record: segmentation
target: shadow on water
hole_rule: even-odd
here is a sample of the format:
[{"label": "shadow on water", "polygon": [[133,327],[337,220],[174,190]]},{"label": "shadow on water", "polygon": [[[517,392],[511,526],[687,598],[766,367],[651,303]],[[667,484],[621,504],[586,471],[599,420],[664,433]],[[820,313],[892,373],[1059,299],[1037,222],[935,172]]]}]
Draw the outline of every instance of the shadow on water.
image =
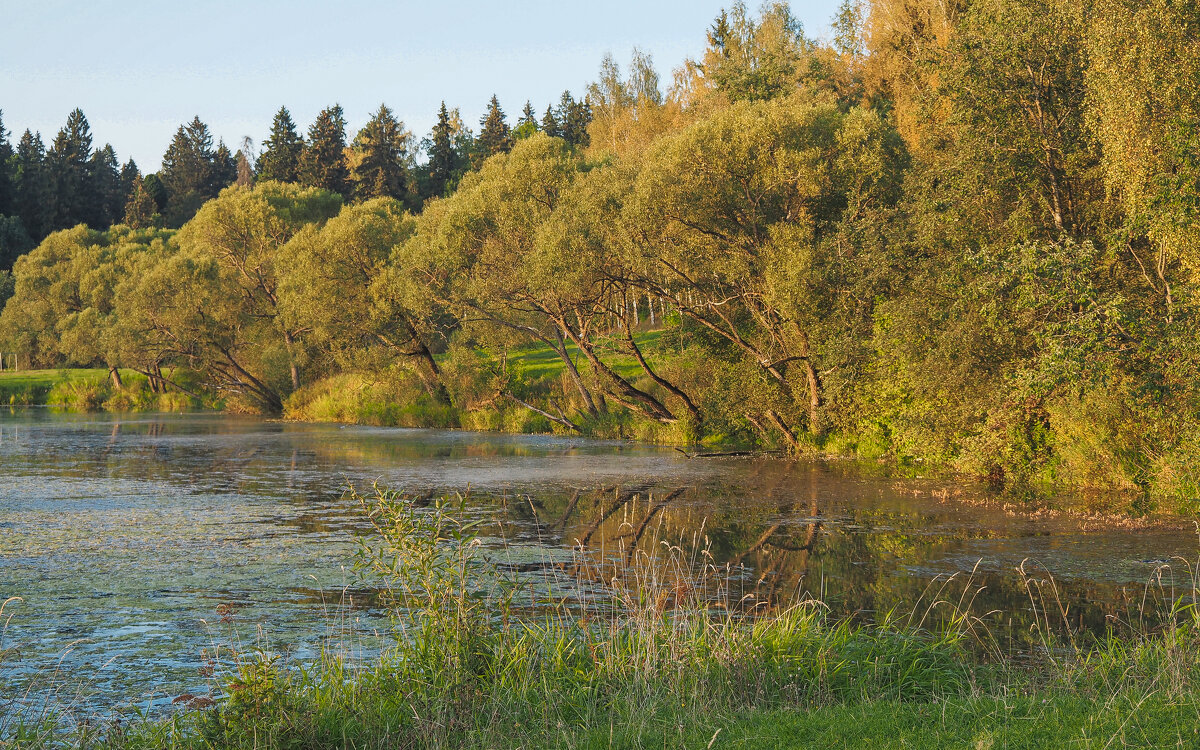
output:
[{"label": "shadow on water", "polygon": [[[1142,520],[1135,530],[1067,513],[1027,512],[992,498],[983,487],[872,477],[840,463],[794,462],[762,457],[688,458],[670,449],[574,438],[291,424],[210,414],[121,416],[52,414],[45,410],[17,409],[0,415],[0,599],[22,597],[0,648],[15,647],[22,658],[4,665],[10,677],[27,678],[55,665],[94,676],[88,700],[98,705],[163,705],[178,693],[203,691],[202,653],[235,625],[244,643],[296,654],[314,653],[327,633],[352,619],[367,632],[388,627],[351,571],[356,536],[367,528],[344,488],[379,483],[429,499],[445,493],[464,493],[468,512],[482,520],[489,544],[504,550],[504,566],[520,575],[566,581],[593,576],[618,581],[635,555],[651,555],[665,543],[683,549],[698,568],[719,571],[734,588],[727,606],[750,609],[817,597],[836,614],[869,620],[928,607],[931,600],[973,586],[972,610],[1016,645],[1031,638],[1040,621],[1097,634],[1171,598],[1191,584],[1177,562],[1197,555],[1196,535],[1185,527]],[[1055,577],[1056,601],[1031,603],[1025,573]]]}]

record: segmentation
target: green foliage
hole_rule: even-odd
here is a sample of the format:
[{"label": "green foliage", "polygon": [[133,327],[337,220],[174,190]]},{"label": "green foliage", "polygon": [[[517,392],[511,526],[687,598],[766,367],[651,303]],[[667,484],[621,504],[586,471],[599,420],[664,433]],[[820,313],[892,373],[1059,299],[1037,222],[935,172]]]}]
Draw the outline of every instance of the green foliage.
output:
[{"label": "green foliage", "polygon": [[[13,150],[1,125],[0,153],[16,192],[1,201],[0,248],[23,246],[17,227],[42,244],[15,263],[0,342],[31,365],[125,365],[145,374],[155,393],[170,390],[163,368],[193,367],[241,409],[288,410],[300,417],[555,431],[678,442],[726,442],[808,454],[846,452],[901,467],[961,471],[1026,489],[1068,484],[1188,501],[1197,471],[1189,457],[1200,407],[1200,287],[1195,273],[1200,180],[1195,11],[1174,1],[878,0],[868,6],[847,0],[841,7],[829,45],[808,39],[786,3],[729,7],[709,28],[704,56],[683,66],[665,95],[649,55],[637,49],[624,71],[608,56],[583,101],[565,92],[539,121],[527,102],[514,132],[493,96],[476,137],[443,102],[421,164],[401,123],[382,106],[347,150],[342,108],[325,109],[302,140],[286,108],[276,114],[255,189],[226,190],[173,237],[152,227],[180,222],[231,178],[233,158],[198,119],[178,132],[159,177],[119,167],[112,149],[94,147],[85,117],[74,111],[47,154],[39,136],[26,132]],[[101,231],[127,191],[126,225]],[[320,187],[309,192],[268,178]]]}]

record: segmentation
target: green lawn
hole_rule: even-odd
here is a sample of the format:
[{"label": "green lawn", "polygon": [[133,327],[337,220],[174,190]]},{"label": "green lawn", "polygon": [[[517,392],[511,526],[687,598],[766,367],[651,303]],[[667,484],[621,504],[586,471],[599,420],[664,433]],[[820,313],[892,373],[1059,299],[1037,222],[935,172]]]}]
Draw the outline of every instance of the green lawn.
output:
[{"label": "green lawn", "polygon": [[[530,381],[559,377],[565,369],[565,364],[554,350],[544,345],[528,345],[510,350],[508,359],[510,366],[517,367]],[[598,353],[604,362],[622,377],[634,379],[642,375],[643,371],[633,356],[624,353],[624,342],[614,338],[610,347],[600,347]],[[659,344],[662,334],[661,329],[636,333],[634,338],[647,360],[653,363],[655,350]],[[567,350],[581,372],[590,372],[590,367],[586,359],[576,346],[568,345]]]},{"label": "green lawn", "polygon": [[[0,403],[44,404],[46,397],[55,384],[65,382],[86,382],[105,381],[108,377],[108,370],[99,368],[79,368],[74,369],[22,370],[0,372]],[[132,375],[132,371],[123,371],[122,375]]]}]

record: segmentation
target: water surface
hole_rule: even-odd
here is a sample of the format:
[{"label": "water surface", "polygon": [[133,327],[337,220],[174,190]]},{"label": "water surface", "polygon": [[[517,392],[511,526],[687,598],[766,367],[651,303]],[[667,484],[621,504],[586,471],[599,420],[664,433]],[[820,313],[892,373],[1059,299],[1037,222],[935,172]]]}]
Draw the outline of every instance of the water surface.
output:
[{"label": "water surface", "polygon": [[[96,711],[118,706],[163,707],[181,693],[208,691],[207,657],[231,645],[311,657],[327,637],[367,653],[376,646],[371,633],[388,625],[371,607],[342,607],[356,582],[350,566],[362,520],[343,489],[378,482],[417,494],[464,492],[472,511],[489,520],[488,535],[520,569],[546,569],[578,559],[580,549],[620,562],[634,549],[672,542],[697,551],[696,560],[730,568],[742,602],[782,604],[802,596],[817,595],[836,611],[870,619],[892,610],[908,612],[933,596],[946,576],[970,576],[984,590],[974,599],[974,611],[1014,633],[1030,632],[1036,619],[1017,567],[1053,572],[1061,610],[1053,618],[1098,631],[1162,592],[1146,586],[1164,567],[1197,555],[1196,535],[1177,525],[1133,529],[1061,513],[1029,513],[990,499],[980,486],[871,477],[850,466],[759,458],[689,458],[672,449],[574,438],[281,423],[220,415],[67,415],[30,407],[0,412],[0,601],[12,596],[0,651],[0,702],[81,688],[78,703]],[[1167,586],[1187,582],[1168,571]]]}]

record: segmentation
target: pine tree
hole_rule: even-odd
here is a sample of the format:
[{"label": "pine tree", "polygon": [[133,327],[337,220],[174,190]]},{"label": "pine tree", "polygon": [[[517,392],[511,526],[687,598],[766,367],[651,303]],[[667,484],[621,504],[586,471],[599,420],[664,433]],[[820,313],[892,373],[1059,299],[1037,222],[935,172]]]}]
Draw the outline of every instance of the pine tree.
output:
[{"label": "pine tree", "polygon": [[459,161],[459,156],[455,150],[453,140],[454,135],[449,113],[443,100],[438,113],[438,119],[432,131],[427,151],[429,156],[427,165],[428,179],[425,197],[441,196],[445,194]]},{"label": "pine tree", "polygon": [[480,120],[481,130],[477,142],[477,148],[476,157],[477,165],[491,156],[509,151],[512,147],[512,137],[504,113],[499,104],[497,97],[493,94],[485,116]]},{"label": "pine tree", "polygon": [[352,174],[354,196],[360,200],[381,197],[404,199],[408,192],[407,166],[409,147],[412,136],[396,118],[386,105],[381,105],[379,110],[355,137],[353,146],[355,163]]},{"label": "pine tree", "polygon": [[89,210],[89,197],[91,178],[90,164],[93,141],[88,121],[82,111],[77,108],[69,114],[66,125],[60,130],[47,154],[46,160],[54,190],[54,211],[51,230],[71,227],[89,220],[94,212]]},{"label": "pine tree", "polygon": [[542,119],[542,130],[548,135],[552,137],[562,137],[562,132],[561,127],[556,114],[552,105],[548,105],[545,113]]},{"label": "pine tree", "polygon": [[46,161],[45,148],[40,135],[26,130],[17,146],[15,184],[15,212],[20,218],[26,230],[35,241],[40,241],[53,229],[54,213],[54,188]]},{"label": "pine tree", "polygon": [[298,133],[287,108],[282,106],[274,118],[270,135],[263,145],[264,149],[256,163],[257,177],[261,180],[275,180],[285,182],[297,182],[300,177],[301,163],[305,148],[304,140]]},{"label": "pine tree", "polygon": [[15,153],[9,140],[10,133],[5,129],[3,122],[3,111],[0,109],[0,216],[13,214],[15,210]]},{"label": "pine tree", "polygon": [[310,186],[323,188],[347,196],[349,192],[349,172],[346,158],[345,121],[340,104],[321,111],[309,130],[308,140],[301,163],[301,182]]}]

